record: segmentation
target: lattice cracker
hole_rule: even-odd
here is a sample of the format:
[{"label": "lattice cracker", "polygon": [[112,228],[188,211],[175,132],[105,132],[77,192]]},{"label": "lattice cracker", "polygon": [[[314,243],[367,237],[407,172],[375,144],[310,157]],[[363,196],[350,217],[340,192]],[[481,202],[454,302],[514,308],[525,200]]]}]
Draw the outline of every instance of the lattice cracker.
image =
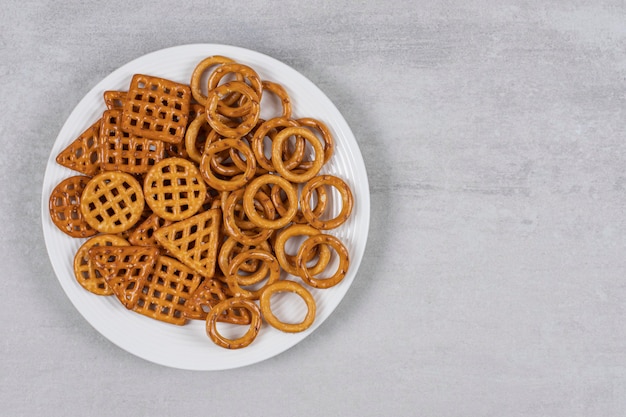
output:
[{"label": "lattice cracker", "polygon": [[221,209],[211,209],[189,218],[158,229],[154,232],[154,236],[160,244],[182,262],[206,278],[212,278],[215,273],[221,225]]},{"label": "lattice cracker", "polygon": [[100,128],[102,119],[99,119],[83,132],[62,151],[56,156],[56,162],[61,165],[88,176],[94,176],[100,171],[99,148],[99,140]]},{"label": "lattice cracker", "polygon": [[96,246],[89,249],[88,254],[96,269],[104,278],[109,287],[124,306],[128,309],[133,309],[138,302],[144,283],[155,267],[159,254],[159,249],[155,247],[131,246]]},{"label": "lattice cracker", "polygon": [[136,74],[132,78],[127,97],[123,106],[123,114],[122,127],[125,131],[139,136],[171,143],[181,143],[184,137],[186,127],[188,123],[190,108],[191,91],[189,86],[161,78],[142,74]]},{"label": "lattice cracker", "polygon": [[84,215],[81,206],[83,193],[90,181],[89,177],[82,175],[78,175],[69,177],[57,184],[50,195],[49,202],[49,211],[51,219],[55,225],[63,232],[71,237],[82,238],[90,237],[97,234],[97,230],[92,227]]},{"label": "lattice cracker", "polygon": [[104,101],[107,109],[122,109],[128,93],[126,91],[110,90],[106,90],[103,94]]},{"label": "lattice cracker", "polygon": [[121,171],[136,174],[146,172],[164,157],[164,142],[159,140],[150,139],[144,138],[121,130],[122,111],[118,109],[113,109],[104,111],[100,131],[100,139],[99,156],[101,169],[105,171]]},{"label": "lattice cracker", "polygon": [[86,185],[80,199],[80,210],[86,222],[94,229],[100,232],[115,234],[128,230],[140,220],[144,212],[145,203],[141,186],[137,180],[130,174],[116,171],[105,171],[92,178]]},{"label": "lattice cracker", "polygon": [[152,272],[144,282],[136,304],[133,309],[136,312],[163,322],[179,325],[184,325],[188,319],[183,315],[185,303],[201,282],[202,278],[192,270],[174,258],[160,255]]},{"label": "lattice cracker", "polygon": [[164,159],[152,167],[145,176],[143,189],[146,202],[152,211],[164,219],[172,221],[182,220],[191,217],[199,211],[206,199],[207,188],[200,172],[193,162],[180,158],[173,157]]}]

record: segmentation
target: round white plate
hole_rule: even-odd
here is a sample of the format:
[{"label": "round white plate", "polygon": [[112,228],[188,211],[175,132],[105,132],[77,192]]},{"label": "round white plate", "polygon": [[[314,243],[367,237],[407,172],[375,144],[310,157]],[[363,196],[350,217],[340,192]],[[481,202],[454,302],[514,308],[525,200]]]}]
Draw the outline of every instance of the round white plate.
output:
[{"label": "round white plate", "polygon": [[[263,54],[242,48],[215,44],[194,44],[168,48],[148,54],[128,63],[112,73],[95,86],[77,105],[62,128],[53,146],[47,164],[42,191],[42,218],[45,241],[50,259],[60,284],[75,307],[97,331],[124,350],[152,362],[176,368],[195,370],[219,370],[245,366],[273,357],[300,342],[327,319],[343,298],[356,276],[365,248],[369,228],[370,202],[367,173],[357,142],[344,118],[325,94],[309,80],[289,66]],[[55,156],[100,117],[105,108],[102,95],[105,90],[126,90],[134,73],[142,73],[161,77],[183,83],[189,83],[192,71],[201,60],[212,55],[223,55],[250,66],[256,70],[262,79],[278,82],[286,88],[292,100],[293,118],[312,117],[325,122],[336,140],[336,152],[322,171],[343,178],[352,188],[355,200],[352,216],[343,226],[330,232],[342,240],[351,254],[351,264],[348,274],[338,286],[324,290],[311,290],[317,303],[317,315],[314,324],[305,332],[294,334],[282,333],[264,323],[256,340],[248,347],[237,350],[228,350],[218,347],[207,337],[203,321],[191,321],[183,327],[159,322],[125,309],[115,297],[102,297],[87,292],[75,281],[72,264],[75,253],[84,240],[69,237],[56,228],[49,217],[48,202],[51,191],[63,179],[77,173],[55,163]],[[294,320],[302,314],[303,303],[295,295],[281,298],[272,304],[276,314],[286,319],[295,314]],[[278,109],[276,104],[264,98],[262,102],[263,118]],[[331,201],[338,201],[338,194],[332,193]],[[338,204],[331,205],[332,209],[337,214]],[[237,332],[225,327],[224,332]]]}]

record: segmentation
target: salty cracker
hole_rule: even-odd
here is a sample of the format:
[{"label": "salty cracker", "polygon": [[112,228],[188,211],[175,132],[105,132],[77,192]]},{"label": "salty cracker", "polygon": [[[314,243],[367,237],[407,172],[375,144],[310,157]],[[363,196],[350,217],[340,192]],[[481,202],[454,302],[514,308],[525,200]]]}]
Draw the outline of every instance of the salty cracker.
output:
[{"label": "salty cracker", "polygon": [[100,166],[103,171],[120,171],[135,174],[139,174],[147,172],[151,167],[164,158],[165,152],[164,142],[157,140],[149,139],[137,136],[122,130],[121,125],[122,111],[118,109],[114,109],[104,111],[101,124],[99,154]]},{"label": "salty cracker", "polygon": [[100,170],[99,147],[99,141],[100,129],[102,118],[99,119],[84,131],[69,145],[56,156],[56,162],[61,165],[90,177],[96,175]]},{"label": "salty cracker", "polygon": [[154,247],[132,246],[97,246],[89,249],[88,253],[97,271],[102,275],[114,294],[127,309],[133,309],[139,300],[144,283],[154,268],[160,252],[158,248]]},{"label": "salty cracker", "polygon": [[200,172],[192,162],[182,158],[173,157],[164,159],[152,167],[145,176],[143,189],[146,202],[152,211],[164,219],[172,221],[183,220],[192,216],[199,211],[206,199],[207,189]]},{"label": "salty cracker", "polygon": [[201,283],[202,277],[185,265],[173,258],[161,255],[157,259],[153,271],[142,284],[142,287],[133,311],[160,321],[183,326],[187,320],[183,313],[186,301]]},{"label": "salty cracker", "polygon": [[124,91],[112,90],[106,90],[103,94],[104,101],[107,109],[123,109],[124,103],[127,97],[128,92]]},{"label": "salty cracker", "polygon": [[81,245],[75,255],[73,266],[75,276],[78,283],[88,291],[97,295],[112,295],[113,292],[106,282],[105,278],[96,268],[89,255],[89,250],[94,247],[101,246],[129,246],[129,242],[123,238],[116,235],[102,234],[91,238]]},{"label": "salty cracker", "polygon": [[80,209],[87,223],[94,229],[100,232],[114,234],[123,232],[129,229],[139,221],[144,211],[145,204],[141,184],[131,175],[126,173],[114,171],[107,171],[97,175],[88,182],[82,194],[80,201]]},{"label": "salty cracker", "polygon": [[154,236],[154,231],[164,226],[172,224],[172,221],[163,219],[153,212],[142,222],[135,227],[129,235],[128,240],[131,244],[139,246],[157,246],[159,245]]},{"label": "salty cracker", "polygon": [[78,175],[69,177],[57,184],[51,193],[49,200],[49,212],[52,221],[59,230],[72,237],[81,238],[94,236],[98,232],[88,222],[81,209],[82,197],[83,191],[91,180],[88,176]]},{"label": "salty cracker", "polygon": [[158,229],[154,233],[155,239],[175,257],[201,275],[206,278],[212,278],[215,273],[215,268],[219,243],[221,222],[221,209],[211,209],[189,218]]},{"label": "salty cracker", "polygon": [[126,131],[139,136],[171,143],[178,143],[182,142],[187,124],[190,110],[191,91],[189,86],[158,77],[141,74],[135,74],[132,78],[127,96],[123,106],[122,128]]}]

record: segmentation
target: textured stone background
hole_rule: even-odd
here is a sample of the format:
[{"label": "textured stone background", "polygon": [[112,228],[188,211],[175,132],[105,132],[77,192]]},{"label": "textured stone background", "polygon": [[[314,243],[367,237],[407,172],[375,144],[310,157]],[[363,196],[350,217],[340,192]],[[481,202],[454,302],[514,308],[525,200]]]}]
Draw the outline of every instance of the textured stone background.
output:
[{"label": "textured stone background", "polygon": [[[626,4],[622,1],[438,1],[408,0],[343,2],[312,0],[304,2],[193,2],[177,7],[173,1],[7,1],[0,12],[1,141],[0,258],[3,273],[0,299],[0,414],[10,416],[120,415],[206,415],[311,416],[317,415],[524,416],[626,416],[626,215],[626,175],[624,171],[626,127]],[[146,52],[186,43],[223,43],[257,50],[289,64],[316,83],[337,104],[358,139],[369,174],[372,203],[370,238],[361,271],[338,310],[310,337],[282,355],[249,367],[225,372],[185,372],[151,364],[122,351],[100,335],[74,310],[54,276],[44,245],[40,219],[41,186],[47,157],[62,124],[83,95],[111,71]]]}]

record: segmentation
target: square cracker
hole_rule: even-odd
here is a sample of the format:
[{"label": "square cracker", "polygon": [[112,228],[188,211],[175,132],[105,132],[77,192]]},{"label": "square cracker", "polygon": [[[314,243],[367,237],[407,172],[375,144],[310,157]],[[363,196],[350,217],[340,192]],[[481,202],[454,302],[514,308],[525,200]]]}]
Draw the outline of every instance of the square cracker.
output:
[{"label": "square cracker", "polygon": [[140,74],[136,74],[132,78],[128,93],[123,106],[122,129],[132,134],[146,138],[159,140],[169,143],[182,143],[188,121],[190,109],[191,91],[190,86],[158,77]]}]

